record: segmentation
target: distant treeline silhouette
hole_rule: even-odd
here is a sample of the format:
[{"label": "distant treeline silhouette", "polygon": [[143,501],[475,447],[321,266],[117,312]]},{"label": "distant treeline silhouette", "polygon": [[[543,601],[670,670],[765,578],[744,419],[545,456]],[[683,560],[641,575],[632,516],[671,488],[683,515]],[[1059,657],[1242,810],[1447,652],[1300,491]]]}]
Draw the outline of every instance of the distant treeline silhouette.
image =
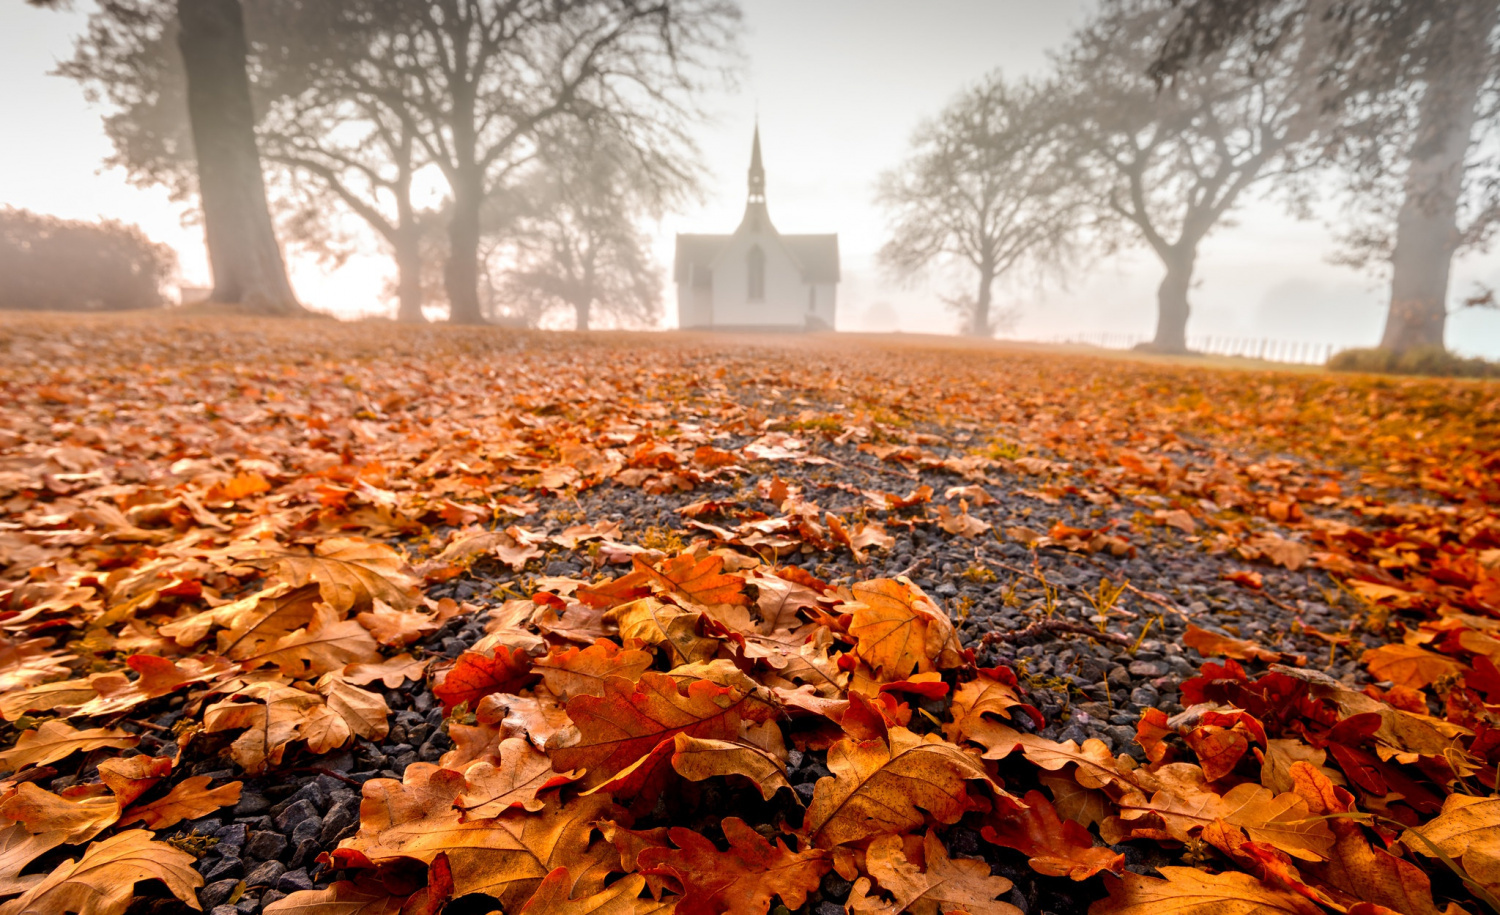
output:
[{"label": "distant treeline silhouette", "polygon": [[175,255],[169,247],[153,242],[137,227],[110,220],[91,222],[65,220],[13,208],[0,209],[0,310],[109,311],[155,308],[165,305],[164,287],[177,268]]}]

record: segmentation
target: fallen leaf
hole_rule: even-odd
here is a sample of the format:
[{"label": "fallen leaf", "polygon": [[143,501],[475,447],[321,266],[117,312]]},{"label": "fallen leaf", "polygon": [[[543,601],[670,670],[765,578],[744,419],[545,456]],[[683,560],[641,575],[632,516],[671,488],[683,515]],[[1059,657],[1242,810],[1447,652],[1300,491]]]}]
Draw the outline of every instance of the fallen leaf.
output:
[{"label": "fallen leaf", "polygon": [[1078,882],[1103,871],[1123,873],[1125,856],[1106,847],[1096,847],[1091,834],[1074,820],[1060,818],[1057,811],[1041,792],[1032,790],[1021,799],[1026,806],[1003,818],[991,818],[981,831],[984,838],[993,844],[1016,849],[1026,856],[1031,869],[1046,876],[1066,876]]},{"label": "fallen leaf", "polygon": [[40,913],[78,912],[87,915],[122,915],[132,902],[136,882],[158,880],[187,907],[201,911],[195,892],[205,882],[193,868],[193,856],[166,844],[152,841],[152,833],[138,829],[119,833],[107,839],[91,844],[78,860],[68,859],[19,897],[0,906],[0,915],[36,915]]},{"label": "fallen leaf", "polygon": [[1279,661],[1282,656],[1280,652],[1270,650],[1251,641],[1230,637],[1202,629],[1193,624],[1189,624],[1182,638],[1183,645],[1197,650],[1205,657],[1227,657],[1239,660],[1256,660],[1272,663]]},{"label": "fallen leaf", "polygon": [[[919,915],[936,915],[940,912],[974,915],[1020,915],[1020,909],[997,898],[1011,890],[1013,883],[1004,877],[991,875],[989,865],[982,861],[950,858],[945,847],[932,830],[928,830],[922,844],[925,869],[909,860],[900,835],[883,835],[871,842],[866,857],[870,877],[860,877],[851,891],[847,908],[852,915],[893,915],[904,911]],[[888,903],[870,896],[871,878],[893,899]]]},{"label": "fallen leaf", "polygon": [[165,829],[182,821],[206,816],[221,807],[234,805],[239,802],[242,783],[237,781],[210,789],[211,776],[192,776],[176,785],[163,798],[128,809],[120,818],[120,825],[142,822],[149,829]]},{"label": "fallen leaf", "polygon": [[1157,867],[1160,879],[1126,872],[1119,881],[1109,883],[1109,896],[1092,904],[1088,915],[1252,915],[1272,915],[1276,913],[1292,913],[1296,915],[1321,915],[1323,910],[1299,895],[1267,884],[1247,874],[1230,872],[1214,875],[1192,867]]},{"label": "fallen leaf", "polygon": [[934,735],[921,737],[903,728],[891,728],[887,740],[841,740],[828,749],[827,766],[832,774],[817,781],[803,824],[803,832],[816,846],[830,848],[884,833],[899,833],[918,828],[925,822],[924,810],[941,823],[954,823],[972,806],[967,791],[969,781],[985,783],[1001,802],[1014,800],[989,779],[978,759]]},{"label": "fallen leaf", "polygon": [[59,720],[48,720],[35,729],[23,731],[10,749],[0,753],[0,771],[15,771],[30,765],[42,766],[61,760],[75,752],[108,748],[121,749],[133,747],[140,741],[137,737],[119,729],[101,728],[78,730]]},{"label": "fallen leaf", "polygon": [[708,839],[689,829],[673,828],[667,833],[677,848],[648,848],[638,853],[639,866],[644,873],[671,876],[680,884],[683,894],[676,907],[676,915],[767,915],[773,895],[779,897],[788,908],[800,908],[831,866],[827,852],[816,848],[794,853],[781,842],[769,842],[742,821],[732,817],[722,821],[722,830],[730,848],[721,852]]}]

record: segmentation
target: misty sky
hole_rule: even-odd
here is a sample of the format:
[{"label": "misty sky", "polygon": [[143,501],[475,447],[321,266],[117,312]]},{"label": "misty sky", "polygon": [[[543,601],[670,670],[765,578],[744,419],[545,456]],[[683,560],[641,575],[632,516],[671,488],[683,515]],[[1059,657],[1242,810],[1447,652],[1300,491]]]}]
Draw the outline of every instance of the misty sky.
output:
[{"label": "misty sky", "polygon": [[[665,221],[656,250],[667,265],[675,232],[732,232],[743,210],[750,134],[758,108],[762,128],[771,216],[786,232],[839,232],[845,263],[839,306],[839,329],[951,332],[958,321],[940,302],[941,284],[902,288],[881,275],[874,261],[885,227],[871,199],[879,172],[900,161],[914,127],[942,107],[957,89],[997,67],[1014,76],[1045,72],[1048,50],[1060,46],[1091,4],[1089,0],[746,0],[746,66],[738,92],[710,99],[718,119],[699,136],[712,177],[704,205]],[[76,83],[46,74],[69,54],[91,4],[81,0],[73,13],[44,12],[7,0],[0,7],[0,203],[73,218],[111,217],[140,224],[150,236],[179,250],[186,284],[206,284],[207,271],[200,230],[182,225],[183,210],[158,189],[135,189],[101,163],[110,151],[97,109],[88,105]],[[1376,343],[1383,320],[1382,278],[1326,263],[1330,245],[1324,225],[1287,218],[1277,203],[1253,201],[1203,245],[1189,338],[1210,334],[1361,345]],[[1153,329],[1158,265],[1145,251],[1078,264],[1066,289],[1002,289],[1001,301],[1024,309],[1014,334],[1035,339],[1104,331],[1148,337]],[[390,267],[385,257],[355,257],[333,274],[308,258],[292,258],[293,282],[311,306],[348,315],[393,311],[381,297]],[[1471,311],[1450,322],[1449,344],[1461,352],[1500,357],[1500,313]],[[1454,293],[1467,294],[1477,281],[1500,287],[1500,253],[1467,257],[1456,265]],[[668,302],[666,324],[675,322],[675,307]]]}]

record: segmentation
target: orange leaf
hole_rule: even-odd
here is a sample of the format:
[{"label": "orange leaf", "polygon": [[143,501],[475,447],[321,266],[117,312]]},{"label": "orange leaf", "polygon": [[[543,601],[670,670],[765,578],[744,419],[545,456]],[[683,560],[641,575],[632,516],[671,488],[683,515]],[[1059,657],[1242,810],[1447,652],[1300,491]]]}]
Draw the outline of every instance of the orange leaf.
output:
[{"label": "orange leaf", "polygon": [[[861,877],[856,881],[849,898],[848,910],[855,913],[936,912],[967,913],[971,915],[1020,915],[1019,908],[995,898],[1011,890],[1013,884],[1008,878],[990,875],[989,865],[982,861],[950,858],[945,847],[932,830],[928,830],[921,846],[921,857],[926,869],[919,867],[900,835],[883,835],[871,842],[866,857],[870,877]],[[869,896],[872,877],[881,888],[895,897],[895,902],[888,904]]]},{"label": "orange leaf", "polygon": [[653,659],[650,653],[638,649],[622,650],[613,642],[602,638],[587,648],[570,647],[555,647],[545,656],[533,661],[532,670],[541,675],[549,692],[564,700],[580,695],[603,696],[605,677],[620,676],[633,681],[652,666]]},{"label": "orange leaf", "polygon": [[958,667],[962,662],[962,653],[950,620],[918,588],[906,582],[890,579],[879,579],[855,585],[852,592],[859,603],[854,609],[848,631],[856,640],[855,654],[888,681],[908,679],[911,674]]},{"label": "orange leaf", "polygon": [[1090,905],[1089,915],[1237,915],[1242,912],[1260,915],[1322,915],[1323,910],[1301,896],[1263,882],[1247,874],[1230,872],[1215,875],[1190,867],[1158,867],[1162,879],[1146,877],[1130,872],[1125,873],[1120,881],[1108,883],[1109,897]]},{"label": "orange leaf", "polygon": [[164,829],[184,820],[201,818],[221,807],[236,805],[240,800],[241,782],[231,782],[218,788],[209,789],[210,775],[191,777],[174,786],[168,794],[157,800],[126,810],[119,823],[126,825],[139,821],[150,829]]},{"label": "orange leaf", "polygon": [[705,738],[732,740],[738,738],[742,721],[764,721],[776,714],[775,709],[746,691],[703,680],[693,680],[683,693],[671,676],[647,671],[636,683],[617,677],[606,678],[604,696],[577,695],[567,703],[567,711],[576,726],[549,742],[548,750],[557,769],[588,769],[584,784],[590,788],[597,787],[679,733]]},{"label": "orange leaf", "polygon": [[492,655],[471,651],[464,651],[448,670],[438,674],[432,692],[443,704],[445,713],[451,712],[456,705],[467,703],[472,710],[483,697],[495,693],[517,693],[533,680],[530,655],[524,650],[498,646]]},{"label": "orange leaf", "polygon": [[955,823],[972,805],[966,789],[970,780],[984,783],[1000,800],[1014,800],[991,780],[977,758],[932,734],[924,738],[900,727],[889,729],[889,740],[840,740],[829,749],[826,763],[832,775],[819,779],[803,823],[803,831],[817,846],[829,848],[884,833],[901,833],[920,827],[925,821],[923,809],[941,823]]},{"label": "orange leaf", "polygon": [[644,873],[674,877],[682,887],[683,897],[677,902],[676,915],[766,915],[773,896],[779,896],[787,908],[800,908],[831,866],[827,851],[812,849],[794,853],[781,842],[770,843],[738,818],[726,818],[721,825],[730,848],[720,852],[708,839],[686,828],[672,828],[668,834],[677,849],[649,848],[639,853],[639,864]]},{"label": "orange leaf", "polygon": [[1106,847],[1096,847],[1089,831],[1072,820],[1061,820],[1057,811],[1041,792],[1032,789],[1023,799],[1026,807],[1002,819],[994,819],[982,828],[982,836],[992,844],[1017,849],[1027,856],[1031,869],[1048,876],[1066,876],[1076,881],[1084,880],[1101,871],[1123,872],[1124,856]]},{"label": "orange leaf", "polygon": [[633,561],[636,571],[646,574],[663,590],[686,597],[693,603],[710,606],[724,604],[747,606],[750,600],[744,592],[744,579],[737,575],[723,574],[724,557],[712,556],[697,561],[691,554],[681,554],[664,562],[660,570],[653,568],[634,556]]},{"label": "orange leaf", "polygon": [[1378,680],[1389,680],[1398,686],[1419,689],[1437,681],[1453,675],[1467,673],[1470,668],[1458,660],[1413,646],[1401,644],[1389,644],[1363,652],[1361,660]]},{"label": "orange leaf", "polygon": [[1182,640],[1184,645],[1195,649],[1205,657],[1221,656],[1239,660],[1258,660],[1273,664],[1281,659],[1281,653],[1267,649],[1251,641],[1234,638],[1205,630],[1190,623]]}]

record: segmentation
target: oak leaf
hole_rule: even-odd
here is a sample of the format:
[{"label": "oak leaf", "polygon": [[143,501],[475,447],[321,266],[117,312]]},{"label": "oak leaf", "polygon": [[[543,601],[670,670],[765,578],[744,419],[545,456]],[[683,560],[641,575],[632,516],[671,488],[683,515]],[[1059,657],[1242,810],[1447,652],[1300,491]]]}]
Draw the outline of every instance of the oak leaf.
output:
[{"label": "oak leaf", "polygon": [[576,798],[564,804],[552,799],[539,814],[515,810],[495,818],[465,821],[453,804],[465,786],[461,774],[422,762],[408,766],[402,782],[379,778],[365,783],[359,834],[344,842],[331,855],[336,866],[367,862],[377,865],[406,857],[430,864],[440,852],[448,856],[454,877],[456,897],[475,892],[495,896],[505,910],[519,909],[551,870],[566,865],[579,877],[574,890],[591,893],[601,889],[610,862],[619,862],[616,850],[603,840],[589,841],[598,820],[623,813],[602,795]]},{"label": "oak leaf", "polygon": [[372,607],[377,599],[396,609],[409,609],[418,603],[417,580],[400,554],[385,544],[354,538],[331,538],[317,543],[312,555],[282,553],[273,555],[276,574],[294,586],[316,583],[324,601],[341,613],[360,608]]},{"label": "oak leaf", "polygon": [[282,673],[295,678],[309,678],[339,670],[349,664],[374,662],[380,658],[378,646],[367,630],[355,620],[340,620],[332,607],[319,604],[307,626],[282,636],[268,649],[241,659],[242,666],[248,670],[268,664],[275,664]]},{"label": "oak leaf", "polygon": [[388,689],[397,689],[406,681],[421,681],[430,661],[426,660],[415,660],[409,653],[375,662],[358,663],[345,666],[343,676],[346,681],[355,685],[362,686],[378,681]]},{"label": "oak leaf", "polygon": [[186,907],[201,911],[195,891],[204,881],[193,868],[194,859],[191,855],[165,843],[154,842],[149,831],[137,829],[123,832],[89,846],[79,860],[68,859],[19,897],[0,907],[0,915],[33,915],[44,912],[77,912],[86,915],[123,915],[133,899],[135,883],[159,879]]},{"label": "oak leaf", "polygon": [[579,777],[575,772],[559,773],[553,770],[551,760],[524,738],[514,737],[501,740],[493,761],[479,760],[463,769],[466,790],[457,798],[457,806],[465,810],[467,819],[479,819],[497,816],[517,806],[533,813],[546,806],[537,796],[538,792],[570,783]]},{"label": "oak leaf", "polygon": [[1076,881],[1084,880],[1101,871],[1123,872],[1125,857],[1106,847],[1096,847],[1091,834],[1074,820],[1060,818],[1057,811],[1041,792],[1032,790],[1023,799],[1026,807],[1004,818],[995,818],[982,828],[982,836],[993,844],[1016,849],[1027,856],[1030,867],[1038,873],[1049,876],[1066,876]]},{"label": "oak leaf", "polygon": [[40,882],[46,876],[42,874],[21,875],[22,870],[38,857],[67,842],[69,833],[65,830],[54,830],[35,833],[22,823],[16,822],[0,827],[0,896],[8,896],[23,892]]},{"label": "oak leaf", "polygon": [[1215,875],[1190,867],[1159,867],[1160,879],[1126,872],[1120,881],[1109,883],[1109,896],[1092,904],[1088,915],[1277,915],[1284,912],[1293,915],[1321,915],[1323,910],[1301,896],[1263,882],[1247,874],[1230,872]]},{"label": "oak leaf", "polygon": [[962,662],[962,651],[951,623],[945,614],[915,586],[903,580],[878,579],[855,585],[851,592],[859,603],[853,609],[848,631],[856,640],[855,654],[888,681],[907,679],[911,674],[958,667]]},{"label": "oak leaf", "polygon": [[722,821],[722,830],[730,848],[722,852],[704,836],[685,828],[672,828],[668,834],[676,848],[646,848],[637,857],[643,873],[670,876],[680,884],[683,894],[676,907],[676,915],[766,915],[773,896],[779,896],[787,908],[800,908],[831,866],[827,852],[816,848],[794,853],[780,841],[769,842],[741,820],[731,817]]},{"label": "oak leaf", "polygon": [[[1140,792],[1132,792],[1120,800],[1120,818],[1105,822],[1105,840],[1116,845],[1121,835],[1140,834],[1186,842],[1191,834],[1219,820],[1244,829],[1252,840],[1267,843],[1295,857],[1312,861],[1325,860],[1335,840],[1327,823],[1311,815],[1306,800],[1294,793],[1277,794],[1261,786],[1248,783],[1235,786],[1221,797],[1201,784],[1202,771],[1184,764],[1172,764],[1151,774],[1164,779],[1169,772],[1183,774],[1147,799]],[[1158,818],[1164,826],[1159,832],[1149,823]]]},{"label": "oak leaf", "polygon": [[1263,647],[1252,641],[1230,637],[1205,630],[1193,624],[1189,624],[1181,640],[1185,646],[1196,649],[1205,657],[1226,657],[1238,660],[1256,660],[1272,663],[1281,660],[1281,653]]},{"label": "oak leaf", "polygon": [[191,777],[174,786],[163,798],[130,808],[120,817],[120,825],[127,825],[140,821],[149,829],[165,829],[182,821],[206,816],[221,807],[234,805],[239,802],[242,783],[237,781],[210,790],[211,776],[204,775]]},{"label": "oak leaf", "polygon": [[1440,851],[1460,864],[1471,879],[1493,891],[1500,890],[1500,798],[1453,794],[1448,796],[1439,815],[1430,821],[1403,834],[1403,843],[1414,852],[1434,858]]},{"label": "oak leaf", "polygon": [[265,906],[263,915],[401,915],[408,896],[393,894],[381,886],[365,886],[349,880],[340,880],[323,889],[297,891]]},{"label": "oak leaf", "polygon": [[769,801],[780,788],[791,788],[784,761],[765,749],[745,742],[698,738],[680,732],[675,736],[671,764],[678,774],[692,781],[701,781],[710,777],[743,776],[756,784],[764,800]]},{"label": "oak leaf", "polygon": [[604,614],[603,622],[617,626],[621,638],[627,646],[641,644],[653,646],[664,645],[669,647],[682,664],[711,658],[716,654],[721,643],[718,639],[701,636],[698,632],[699,623],[704,617],[702,613],[662,603],[653,598],[642,598],[617,607]]},{"label": "oak leaf", "polygon": [[129,758],[117,758],[101,761],[97,768],[101,781],[110,789],[120,810],[124,810],[171,773],[173,766],[172,758],[141,755]]},{"label": "oak leaf", "polygon": [[382,646],[404,648],[436,632],[440,625],[433,617],[420,612],[394,609],[378,599],[372,609],[358,613],[356,619]]},{"label": "oak leaf", "polygon": [[991,781],[978,759],[933,734],[922,737],[900,727],[890,729],[889,740],[841,740],[828,749],[827,766],[832,774],[817,781],[803,824],[803,832],[816,846],[830,848],[884,833],[903,833],[917,828],[925,822],[924,810],[942,824],[955,823],[972,805],[966,789],[969,781],[984,782],[1000,800],[1015,800]]},{"label": "oak leaf", "polygon": [[47,791],[28,781],[17,786],[15,793],[0,803],[0,815],[23,824],[33,833],[60,832],[66,844],[81,844],[91,840],[119,819],[120,808],[115,799],[109,796],[66,798]]},{"label": "oak leaf", "polygon": [[603,696],[605,677],[616,676],[634,680],[651,668],[654,660],[650,653],[636,649],[621,649],[613,642],[602,638],[586,648],[570,647],[555,647],[545,656],[532,662],[532,670],[541,675],[549,692],[565,701],[577,695]]},{"label": "oak leaf", "polygon": [[1469,668],[1459,660],[1414,646],[1402,644],[1388,644],[1378,648],[1366,650],[1360,658],[1377,680],[1390,680],[1398,686],[1419,689],[1444,678],[1468,672]]},{"label": "oak leaf", "polygon": [[484,696],[496,693],[518,693],[533,680],[530,655],[522,649],[508,649],[502,646],[487,654],[471,650],[463,652],[450,667],[437,673],[432,692],[443,704],[445,713],[450,712],[456,705],[467,703],[473,709]]},{"label": "oak leaf", "polygon": [[606,678],[604,696],[577,695],[567,703],[567,713],[576,726],[548,742],[548,751],[557,769],[588,769],[583,785],[593,789],[644,757],[660,744],[671,741],[680,732],[696,737],[732,740],[740,736],[741,723],[767,720],[775,711],[743,690],[719,685],[708,680],[694,680],[683,692],[671,676],[646,672],[635,682],[616,677]]},{"label": "oak leaf", "polygon": [[0,753],[0,771],[15,771],[30,765],[42,766],[58,761],[76,752],[105,748],[122,749],[133,747],[139,742],[139,738],[120,729],[98,728],[79,730],[60,720],[48,720],[35,729],[23,731],[11,749]]},{"label": "oak leaf", "polygon": [[125,663],[140,676],[131,681],[121,673],[99,674],[90,679],[91,685],[98,695],[78,708],[74,714],[87,717],[116,715],[187,686],[211,681],[234,669],[234,664],[220,657],[174,661],[156,656],[139,654],[130,656]]},{"label": "oak leaf", "polygon": [[727,604],[740,606],[748,605],[749,599],[744,592],[745,580],[739,575],[723,574],[724,556],[711,555],[700,560],[689,554],[685,553],[664,561],[659,569],[645,563],[638,556],[633,558],[635,570],[649,576],[650,580],[662,590],[684,598],[694,604],[705,606]]},{"label": "oak leaf", "polygon": [[[857,880],[849,898],[848,911],[853,915],[895,915],[906,911],[916,915],[937,915],[941,913],[966,913],[970,915],[1021,915],[1021,909],[996,898],[1010,891],[1013,885],[1009,879],[991,875],[989,865],[982,861],[951,858],[934,831],[928,830],[922,842],[924,869],[908,858],[901,835],[883,835],[871,842],[865,858],[870,876]],[[894,899],[888,902],[869,895],[872,879]]]},{"label": "oak leaf", "polygon": [[646,886],[646,878],[638,874],[631,874],[617,881],[606,888],[585,898],[570,898],[575,881],[567,867],[557,867],[545,877],[522,909],[519,915],[646,915],[663,907],[651,901],[640,899],[641,890]]}]

